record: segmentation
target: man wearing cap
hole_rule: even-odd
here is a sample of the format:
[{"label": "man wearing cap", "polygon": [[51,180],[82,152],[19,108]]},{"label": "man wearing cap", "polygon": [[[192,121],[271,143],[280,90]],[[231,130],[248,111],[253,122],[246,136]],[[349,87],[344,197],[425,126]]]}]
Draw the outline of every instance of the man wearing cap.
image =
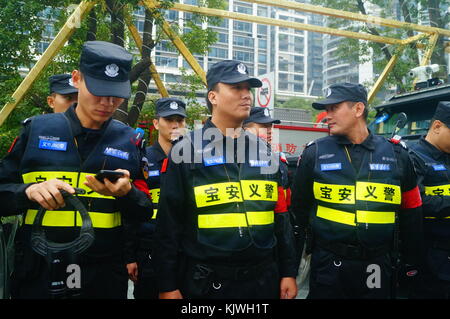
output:
[{"label": "man wearing cap", "polygon": [[[160,180],[162,176],[162,168],[173,145],[182,136],[185,126],[186,110],[186,106],[184,102],[176,98],[162,98],[156,101],[156,114],[153,120],[153,125],[158,131],[158,140],[151,146],[146,148],[146,155],[148,162],[148,182],[153,204],[157,204],[160,193]],[[132,225],[129,234],[131,238],[127,243],[127,256],[128,262],[127,267],[130,279],[134,282],[134,295],[135,299],[158,299],[158,294],[156,276],[152,259],[153,251],[153,237],[156,224],[157,208],[153,208],[153,216],[146,221],[136,225]]]},{"label": "man wearing cap", "polygon": [[426,266],[423,272],[412,286],[412,292],[411,297],[418,298],[425,298],[448,299],[450,295],[450,218],[450,199],[449,186],[450,182],[448,172],[450,168],[450,101],[443,101],[438,104],[427,135],[421,138],[417,143],[412,145],[410,153],[418,176],[418,181],[423,203],[423,215],[426,255]]},{"label": "man wearing cap", "polygon": [[[271,117],[269,108],[264,107],[251,107],[250,116],[244,121],[243,128],[268,142],[269,147],[272,147],[272,136],[273,124],[281,124],[280,120]],[[287,158],[283,152],[279,152],[280,162],[281,184],[284,188],[287,206],[288,210],[290,208],[291,200],[291,188],[290,190],[291,179],[289,173]],[[291,213],[291,222],[293,227],[296,228],[294,224],[295,222],[295,216]],[[295,230],[293,234],[297,234]],[[295,244],[298,244],[297,240]],[[298,247],[296,250],[299,251]]]},{"label": "man wearing cap", "polygon": [[[89,41],[83,45],[80,61],[80,69],[72,72],[73,85],[78,89],[78,103],[71,106],[66,112],[41,115],[25,120],[23,130],[8,154],[0,164],[0,199],[9,203],[2,211],[2,215],[24,213],[24,222],[16,237],[16,251],[14,272],[12,276],[12,298],[49,298],[49,278],[55,274],[46,260],[31,249],[30,234],[37,210],[41,206],[47,210],[43,219],[43,226],[47,238],[54,242],[67,243],[79,236],[81,222],[73,205],[64,201],[60,189],[74,195],[76,188],[83,188],[87,193],[77,195],[89,212],[94,230],[95,239],[92,245],[80,255],[71,255],[71,264],[76,266],[75,285],[67,279],[66,295],[58,297],[70,297],[74,291],[81,292],[80,298],[126,298],[128,278],[123,255],[122,218],[144,218],[152,208],[143,174],[143,163],[145,153],[142,146],[137,144],[134,130],[111,118],[114,112],[125,99],[130,97],[131,90],[128,75],[131,69],[132,55],[120,46],[103,41]],[[102,169],[120,171],[124,175],[113,182],[106,179],[98,180],[93,176]],[[60,270],[68,276],[72,273],[64,267]],[[69,263],[62,258],[61,267]]]},{"label": "man wearing cap", "polygon": [[242,130],[242,123],[249,116],[252,100],[251,88],[263,85],[258,79],[249,77],[247,67],[239,61],[227,60],[213,64],[207,74],[208,91],[207,103],[212,115],[202,129],[191,132],[172,148],[162,180],[155,237],[156,242],[154,256],[157,268],[160,298],[205,298],[212,299],[235,298],[295,298],[297,291],[295,280],[298,266],[295,261],[292,232],[278,169],[278,158],[272,153],[265,142],[253,135]]},{"label": "man wearing cap", "polygon": [[256,135],[266,140],[270,145],[272,142],[272,134],[273,124],[279,124],[281,120],[273,119],[270,115],[270,109],[263,107],[252,107],[249,118],[244,121],[244,128],[250,131]]},{"label": "man wearing cap", "polygon": [[50,94],[47,98],[48,107],[52,108],[55,113],[60,112],[65,112],[72,104],[77,102],[78,94],[78,89],[73,86],[72,78],[71,74],[58,74],[49,77],[49,84]]},{"label": "man wearing cap", "polygon": [[315,109],[327,111],[327,119],[331,135],[309,143],[300,157],[292,192],[292,207],[303,232],[310,234],[308,252],[312,251],[309,298],[392,298],[391,287],[393,277],[391,256],[397,253],[397,236],[399,232],[401,245],[400,250],[403,261],[413,267],[419,266],[421,261],[421,199],[414,169],[407,151],[402,145],[391,142],[370,132],[367,127],[367,92],[361,84],[342,83],[329,86],[326,100],[313,103]]}]

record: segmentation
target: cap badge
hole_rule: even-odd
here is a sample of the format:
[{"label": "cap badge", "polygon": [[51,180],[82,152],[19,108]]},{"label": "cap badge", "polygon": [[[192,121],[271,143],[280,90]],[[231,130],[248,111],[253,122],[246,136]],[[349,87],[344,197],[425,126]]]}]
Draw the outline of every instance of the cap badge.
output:
[{"label": "cap badge", "polygon": [[331,89],[329,88],[327,88],[326,93],[326,97],[328,98],[332,93]]},{"label": "cap badge", "polygon": [[110,64],[106,66],[105,70],[105,74],[110,77],[116,77],[119,73],[118,74],[119,68],[116,64]]},{"label": "cap badge", "polygon": [[246,74],[247,69],[246,66],[242,63],[241,63],[237,65],[237,71],[242,74]]},{"label": "cap badge", "polygon": [[172,110],[176,110],[178,109],[178,105],[177,102],[173,101],[174,102],[171,102],[169,106]]},{"label": "cap badge", "polygon": [[267,117],[271,116],[270,115],[269,111],[266,107],[266,109],[264,109],[264,115]]},{"label": "cap badge", "polygon": [[74,86],[72,78],[71,77],[68,81],[68,84],[73,87]]}]

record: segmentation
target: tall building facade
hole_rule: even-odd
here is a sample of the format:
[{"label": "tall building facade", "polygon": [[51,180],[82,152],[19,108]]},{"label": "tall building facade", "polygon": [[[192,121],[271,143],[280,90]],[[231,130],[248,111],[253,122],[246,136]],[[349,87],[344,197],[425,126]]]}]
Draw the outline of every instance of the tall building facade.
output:
[{"label": "tall building facade", "polygon": [[[250,75],[259,76],[271,72],[275,72],[275,94],[279,100],[284,101],[293,97],[320,96],[322,89],[322,35],[314,32],[314,34],[299,30],[229,19],[223,19],[219,26],[203,25],[204,28],[209,28],[217,32],[218,41],[209,48],[209,53],[203,56],[194,55],[204,70],[208,70],[211,65],[219,61],[227,59],[236,59],[246,63]],[[235,0],[228,0],[228,11],[295,22],[321,24],[321,17],[311,18],[309,14],[301,12]],[[164,40],[159,42],[152,54],[159,73],[164,81],[168,84],[179,82],[181,74],[180,67],[189,68],[188,63]],[[182,31],[187,32],[190,30],[183,29],[184,23],[192,17],[191,13],[172,10],[166,10],[165,17],[169,22],[177,23]],[[139,31],[143,32],[144,8],[134,11],[136,25]],[[197,0],[179,0],[183,4],[197,5]],[[155,91],[154,87],[149,89]]]},{"label": "tall building facade", "polygon": [[[275,72],[275,95],[281,102],[294,97],[301,97],[320,96],[322,91],[322,34],[303,31],[294,29],[229,19],[223,19],[219,26],[203,24],[202,28],[210,28],[217,33],[217,42],[211,45],[207,55],[193,55],[205,71],[213,64],[221,60],[234,59],[245,62],[248,67],[249,74],[253,76],[260,76],[271,72]],[[236,0],[228,0],[226,10],[255,16],[308,24],[322,25],[322,16],[297,11],[262,5]],[[188,64],[169,40],[160,40],[152,52],[152,58],[162,79],[168,87],[181,81],[181,68],[191,69]],[[176,24],[182,32],[190,32],[184,21],[192,20],[192,13],[183,12],[174,10],[165,10],[164,14],[167,21],[172,24]],[[45,50],[56,33],[53,27],[53,21],[47,19],[48,24],[44,40],[37,44],[37,52],[41,53]],[[140,7],[133,12],[135,24],[142,37],[145,13],[144,7]],[[197,0],[179,0],[182,4],[197,5]],[[152,82],[149,92],[156,92],[156,86]],[[298,0],[297,2],[308,2],[311,0]],[[152,29],[156,38],[156,28]]]}]

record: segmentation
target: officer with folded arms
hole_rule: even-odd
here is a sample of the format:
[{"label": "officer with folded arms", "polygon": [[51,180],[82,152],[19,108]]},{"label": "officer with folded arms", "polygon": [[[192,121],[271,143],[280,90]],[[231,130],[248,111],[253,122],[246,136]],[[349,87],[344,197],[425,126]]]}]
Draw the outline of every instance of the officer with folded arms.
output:
[{"label": "officer with folded arms", "polygon": [[[42,221],[46,236],[49,241],[63,243],[73,241],[80,232],[81,221],[75,209],[65,202],[60,190],[75,194],[75,187],[84,189],[87,193],[77,196],[88,210],[94,227],[95,240],[91,246],[76,259],[77,271],[74,281],[78,282],[75,287],[80,289],[82,298],[126,298],[128,279],[123,253],[123,218],[144,218],[152,208],[143,174],[144,166],[144,150],[134,142],[135,134],[133,129],[118,121],[112,119],[113,113],[125,99],[130,97],[131,88],[128,76],[132,62],[132,55],[123,48],[111,43],[100,41],[89,41],[83,45],[80,61],[80,69],[72,72],[73,85],[78,89],[78,101],[65,112],[41,115],[25,120],[23,130],[8,154],[0,164],[0,201],[10,203],[1,210],[2,215],[24,213],[24,222],[16,237],[16,253],[11,292],[13,298],[49,298],[49,285],[50,267],[44,258],[32,250],[30,240],[31,228],[40,205],[47,210]],[[98,180],[93,176],[102,169],[119,171],[124,174],[114,182],[107,179]],[[67,276],[73,274],[68,270]]]},{"label": "officer with folded arms", "polygon": [[368,130],[366,122],[368,112],[367,91],[361,84],[341,83],[329,86],[326,99],[312,104],[315,109],[327,111],[327,120],[331,135],[309,143],[302,154],[297,169],[292,192],[292,208],[297,217],[302,231],[311,234],[308,250],[312,251],[308,298],[390,298],[392,285],[396,285],[392,267],[397,257],[398,232],[400,237],[400,254],[405,263],[418,267],[421,262],[422,229],[421,198],[413,165],[404,146],[375,135]]},{"label": "officer with folded arms", "polygon": [[[153,122],[154,127],[158,130],[158,140],[151,146],[146,148],[146,155],[148,162],[148,176],[147,180],[151,195],[153,204],[157,204],[159,199],[161,178],[163,175],[162,170],[173,144],[181,138],[184,132],[186,113],[186,106],[184,102],[176,98],[162,98],[156,101],[156,113]],[[157,274],[155,271],[153,258],[154,234],[156,223],[157,211],[157,207],[154,207],[153,212],[146,221],[136,224],[131,224],[127,233],[128,237],[126,250],[127,266],[130,279],[134,282],[134,295],[135,299],[158,299],[157,279]]]},{"label": "officer with folded arms", "polygon": [[57,74],[49,77],[49,86],[50,94],[47,98],[48,107],[52,108],[55,113],[60,112],[65,112],[72,104],[77,102],[78,94],[78,88],[74,87],[71,74]]},{"label": "officer with folded arms", "polygon": [[418,143],[412,145],[410,152],[418,177],[418,181],[423,203],[423,216],[426,256],[426,264],[423,272],[412,285],[411,297],[418,298],[449,299],[450,295],[450,190],[450,182],[448,172],[450,168],[450,101],[442,101],[438,104],[429,129],[427,135],[421,138]]},{"label": "officer with folded arms", "polygon": [[280,184],[279,160],[267,147],[266,142],[242,130],[242,123],[249,115],[252,102],[251,88],[263,85],[259,79],[249,77],[247,67],[239,61],[225,60],[212,65],[207,74],[208,91],[207,104],[212,115],[201,130],[195,130],[173,146],[162,180],[155,237],[155,260],[157,269],[160,298],[170,299],[183,298],[206,298],[211,299],[234,298],[295,298],[297,291],[295,279],[298,267],[295,260],[292,231],[287,211],[283,189]]}]

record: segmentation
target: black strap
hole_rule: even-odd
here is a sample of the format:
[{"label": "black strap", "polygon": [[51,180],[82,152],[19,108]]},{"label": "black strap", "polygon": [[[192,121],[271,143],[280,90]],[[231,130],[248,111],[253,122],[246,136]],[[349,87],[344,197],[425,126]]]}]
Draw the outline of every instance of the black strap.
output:
[{"label": "black strap", "polygon": [[188,265],[195,266],[197,271],[194,276],[202,277],[206,277],[213,273],[215,278],[219,279],[236,280],[244,280],[256,278],[260,276],[262,272],[266,270],[270,266],[275,263],[273,259],[269,258],[268,260],[262,262],[255,265],[233,266],[228,266],[213,264],[205,263],[201,261],[196,261],[192,260],[188,261]]},{"label": "black strap", "polygon": [[353,245],[341,243],[331,242],[325,241],[321,239],[317,238],[316,240],[316,244],[323,249],[328,250],[341,257],[352,260],[365,260],[373,258],[387,254],[390,250],[390,246],[386,245],[373,248],[367,248],[360,245]]},{"label": "black strap", "polygon": [[[58,243],[47,240],[42,224],[42,220],[46,211],[43,207],[39,209],[32,226],[31,241],[31,246],[34,251],[45,257],[49,255],[49,252],[54,253],[59,253],[65,251],[72,251],[73,254],[79,254],[91,246],[95,238],[92,222],[88,211],[77,197],[68,193],[61,189],[60,191],[66,201],[70,202],[76,210],[80,213],[82,220],[82,225],[80,231],[79,237],[72,241],[67,243]],[[77,194],[84,194],[85,192],[83,189],[75,188]]]},{"label": "black strap", "polygon": [[430,246],[435,249],[442,250],[449,252],[450,252],[450,242],[447,241],[449,240],[433,240]]}]

